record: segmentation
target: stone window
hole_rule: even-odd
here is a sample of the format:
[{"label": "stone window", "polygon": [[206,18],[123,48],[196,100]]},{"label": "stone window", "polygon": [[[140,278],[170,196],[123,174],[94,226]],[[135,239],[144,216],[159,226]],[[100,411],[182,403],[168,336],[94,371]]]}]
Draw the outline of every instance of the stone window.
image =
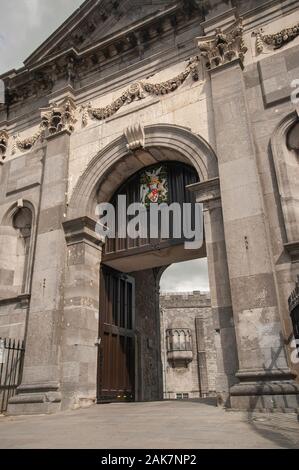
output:
[{"label": "stone window", "polygon": [[172,365],[172,367],[187,367],[189,363],[193,361],[192,338],[191,330],[182,328],[180,329],[170,329],[166,331],[167,355],[168,360]]},{"label": "stone window", "polygon": [[176,395],[176,399],[179,400],[188,400],[189,398],[189,393],[177,393]]},{"label": "stone window", "polygon": [[167,350],[168,352],[177,351],[192,351],[192,338],[191,331],[188,329],[169,329],[171,330],[167,330],[166,336],[167,340]]}]

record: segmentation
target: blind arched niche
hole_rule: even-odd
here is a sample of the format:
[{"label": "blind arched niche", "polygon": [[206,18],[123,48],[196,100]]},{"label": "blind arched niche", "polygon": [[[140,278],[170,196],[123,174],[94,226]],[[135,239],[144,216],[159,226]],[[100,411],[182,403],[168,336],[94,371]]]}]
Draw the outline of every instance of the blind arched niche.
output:
[{"label": "blind arched niche", "polygon": [[0,298],[4,299],[17,296],[28,292],[30,273],[30,263],[32,243],[33,212],[30,206],[25,206],[21,207],[15,207],[5,219],[1,227],[0,234],[1,241],[0,248]]}]

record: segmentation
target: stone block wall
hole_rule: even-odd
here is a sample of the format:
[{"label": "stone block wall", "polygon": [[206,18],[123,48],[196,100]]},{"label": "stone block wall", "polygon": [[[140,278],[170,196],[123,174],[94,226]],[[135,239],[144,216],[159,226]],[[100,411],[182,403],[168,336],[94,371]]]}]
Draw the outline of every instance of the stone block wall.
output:
[{"label": "stone block wall", "polygon": [[[216,393],[216,378],[217,372],[216,351],[214,337],[215,333],[214,329],[210,297],[208,293],[194,292],[192,293],[161,293],[160,298],[161,326],[161,345],[163,369],[164,397],[166,399],[185,398],[197,398],[209,396],[214,396]],[[192,337],[192,344],[193,360],[187,365],[174,365],[168,360],[166,338],[166,332],[170,329],[190,329]]]}]

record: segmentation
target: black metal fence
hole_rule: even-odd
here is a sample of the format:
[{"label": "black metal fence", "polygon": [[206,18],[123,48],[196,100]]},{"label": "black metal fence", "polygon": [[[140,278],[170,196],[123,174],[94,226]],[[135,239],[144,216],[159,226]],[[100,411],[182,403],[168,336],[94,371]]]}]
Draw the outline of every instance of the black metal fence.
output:
[{"label": "black metal fence", "polygon": [[15,340],[8,338],[0,338],[0,413],[6,412],[9,399],[15,395],[17,387],[20,385],[22,377],[24,354],[24,342],[20,340]]}]

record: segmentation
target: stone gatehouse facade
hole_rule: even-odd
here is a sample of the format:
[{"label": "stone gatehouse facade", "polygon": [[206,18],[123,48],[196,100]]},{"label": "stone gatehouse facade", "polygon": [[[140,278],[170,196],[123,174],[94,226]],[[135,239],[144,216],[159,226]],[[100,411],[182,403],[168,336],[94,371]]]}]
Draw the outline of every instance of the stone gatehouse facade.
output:
[{"label": "stone gatehouse facade", "polygon": [[217,359],[215,341],[215,334],[209,293],[203,293],[197,292],[172,293],[161,293],[160,297],[161,323],[161,346],[163,373],[163,399],[196,399],[216,396]]},{"label": "stone gatehouse facade", "polygon": [[[237,409],[297,409],[299,401],[298,370],[292,347],[293,330],[298,331],[298,315],[289,309],[299,307],[289,300],[297,291],[299,231],[298,184],[299,119],[295,80],[299,78],[299,2],[295,0],[226,0],[171,0],[139,1],[86,0],[78,10],[24,62],[24,67],[4,74],[6,101],[0,110],[0,336],[25,340],[25,358],[21,383],[7,408],[10,414],[53,412],[89,403],[113,400],[155,400],[163,397],[163,370],[161,358],[159,295],[158,283],[161,270],[175,262],[208,257],[211,300],[217,359],[216,394],[225,406]],[[96,233],[97,203],[112,201],[116,193],[126,191],[138,198],[139,172],[165,165],[174,199],[204,204],[204,243],[199,250],[186,250],[183,245],[172,240],[144,240],[109,243]]]}]

